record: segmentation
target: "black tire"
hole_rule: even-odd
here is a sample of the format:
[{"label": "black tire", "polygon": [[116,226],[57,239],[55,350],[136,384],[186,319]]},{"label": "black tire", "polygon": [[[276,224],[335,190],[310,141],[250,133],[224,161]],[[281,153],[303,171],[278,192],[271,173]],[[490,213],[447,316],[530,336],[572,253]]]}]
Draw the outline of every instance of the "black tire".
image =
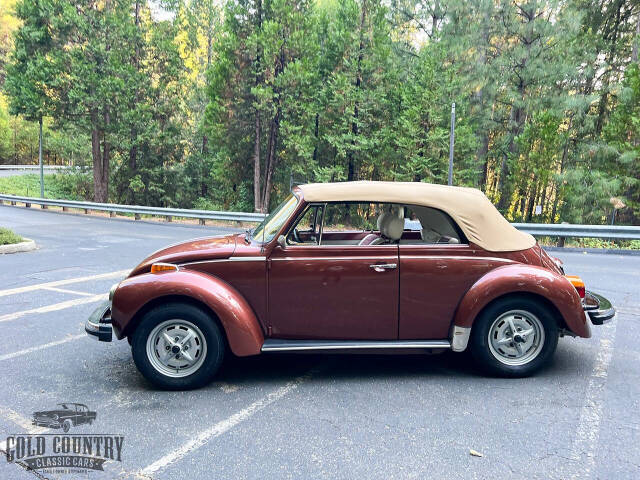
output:
[{"label": "black tire", "polygon": [[[516,378],[530,376],[548,364],[552,359],[556,349],[559,335],[558,326],[555,318],[546,305],[530,297],[522,296],[509,296],[495,301],[486,307],[476,319],[472,327],[469,343],[471,354],[475,362],[484,372],[495,376]],[[508,312],[518,310],[534,315],[540,322],[544,332],[544,340],[537,355],[521,365],[510,365],[501,360],[499,353],[494,353],[489,344],[489,332],[495,321]]]},{"label": "black tire", "polygon": [[72,424],[71,420],[68,419],[63,422],[63,429],[64,433],[67,433],[70,429],[72,425]]},{"label": "black tire", "polygon": [[[159,388],[167,390],[186,390],[199,388],[209,383],[218,371],[223,361],[225,349],[225,339],[216,321],[207,313],[194,305],[179,303],[170,303],[154,308],[145,314],[132,336],[131,348],[134,361],[138,369],[146,379]],[[187,376],[179,377],[171,377],[163,373],[154,367],[147,354],[147,340],[155,327],[168,320],[179,319],[192,323],[199,329],[206,342],[206,352],[205,357],[198,369]]]}]

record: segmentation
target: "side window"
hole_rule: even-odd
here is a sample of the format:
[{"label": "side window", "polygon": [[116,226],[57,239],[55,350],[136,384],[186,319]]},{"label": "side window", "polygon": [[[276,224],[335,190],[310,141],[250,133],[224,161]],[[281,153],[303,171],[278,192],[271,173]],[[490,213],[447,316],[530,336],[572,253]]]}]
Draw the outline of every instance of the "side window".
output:
[{"label": "side window", "polygon": [[366,203],[331,203],[327,204],[321,238],[321,245],[351,245],[362,246],[395,244],[401,238],[404,227],[403,215],[404,209],[400,205],[376,203]]},{"label": "side window", "polygon": [[405,206],[405,233],[400,243],[413,244],[461,244],[464,240],[460,234],[458,229],[448,215],[437,209],[421,206]]},{"label": "side window", "polygon": [[291,245],[303,245],[318,244],[320,236],[320,229],[322,218],[323,205],[313,205],[306,209],[294,227],[292,228],[287,236],[287,243]]}]

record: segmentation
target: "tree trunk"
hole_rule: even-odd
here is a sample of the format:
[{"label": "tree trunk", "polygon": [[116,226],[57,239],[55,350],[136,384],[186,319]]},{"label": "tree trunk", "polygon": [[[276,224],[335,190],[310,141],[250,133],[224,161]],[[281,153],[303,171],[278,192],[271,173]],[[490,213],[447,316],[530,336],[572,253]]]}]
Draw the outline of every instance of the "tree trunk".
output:
[{"label": "tree trunk", "polygon": [[606,69],[602,77],[602,93],[598,105],[598,111],[595,129],[596,136],[600,136],[605,122],[605,118],[607,115],[607,108],[609,93],[609,89],[613,67],[609,68],[609,66],[613,63],[616,52],[617,43],[619,35],[621,19],[622,8],[625,2],[623,0],[619,0],[617,6],[616,15],[612,35],[608,58]]},{"label": "tree trunk", "polygon": [[[514,105],[512,108],[510,118],[510,137],[508,149],[508,154],[504,155],[502,160],[500,174],[497,188],[500,194],[500,199],[497,208],[504,213],[510,205],[513,191],[511,179],[509,178],[510,172],[509,160],[514,158],[517,153],[517,145],[515,140],[520,131],[522,120],[523,112],[521,107]],[[524,88],[521,83],[519,91],[523,92]]]},{"label": "tree trunk", "polygon": [[93,167],[94,191],[94,202],[105,203],[106,201],[106,188],[104,184],[103,163],[103,156],[101,150],[101,137],[104,135],[99,126],[97,109],[92,109],[91,114],[91,121],[92,125],[91,136],[91,140]]},{"label": "tree trunk", "polygon": [[276,159],[276,150],[278,138],[279,125],[281,110],[279,105],[276,114],[271,124],[270,133],[267,150],[267,156],[262,205],[263,214],[268,212],[273,181],[273,174],[275,169]]},{"label": "tree trunk", "polygon": [[314,166],[315,166],[317,159],[318,150],[319,144],[319,115],[317,112],[315,116],[314,138],[315,143],[313,153],[313,162]]},{"label": "tree trunk", "polygon": [[[259,108],[256,106],[255,117],[255,130],[254,153],[254,211],[259,212],[263,211],[263,202],[261,196],[261,179],[260,138],[261,134],[260,115]],[[255,82],[256,88],[261,82],[260,67],[261,55],[260,46],[258,45],[256,49],[256,73]],[[257,18],[258,32],[261,28],[262,18],[262,0],[257,1]]]},{"label": "tree trunk", "polygon": [[[362,2],[359,32],[359,44],[357,66],[355,85],[356,89],[356,98],[361,88],[362,82],[362,62],[364,58],[364,31],[367,13],[367,7],[366,2]],[[354,156],[355,144],[355,137],[357,137],[359,133],[358,127],[359,111],[359,104],[357,99],[354,106],[354,111],[351,129],[354,139],[352,142],[352,148],[347,152],[348,170],[347,180],[351,181],[355,180],[355,160]]]},{"label": "tree trunk", "polygon": [[639,14],[637,19],[636,28],[635,39],[634,37],[632,52],[631,61],[635,63],[636,62],[638,62],[638,51],[640,47],[640,14]]}]

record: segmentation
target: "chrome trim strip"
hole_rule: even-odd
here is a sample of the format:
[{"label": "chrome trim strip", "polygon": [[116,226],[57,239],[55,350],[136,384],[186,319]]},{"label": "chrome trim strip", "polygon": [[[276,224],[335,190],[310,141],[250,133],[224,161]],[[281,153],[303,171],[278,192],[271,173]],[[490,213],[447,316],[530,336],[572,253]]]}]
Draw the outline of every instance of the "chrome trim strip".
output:
[{"label": "chrome trim strip", "polygon": [[464,351],[467,347],[471,331],[471,327],[466,327],[454,326],[452,334],[451,349],[455,352],[460,352]]},{"label": "chrome trim strip", "polygon": [[246,256],[248,257],[232,257],[221,259],[214,259],[198,261],[182,263],[178,265],[182,266],[186,266],[203,264],[223,262],[234,261],[234,262],[249,261],[257,261],[266,262],[266,256],[250,256],[252,257]]},{"label": "chrome trim strip", "polygon": [[471,255],[467,256],[453,255],[431,255],[427,253],[423,255],[404,255],[400,251],[400,259],[440,259],[463,260],[467,259],[472,260],[487,260],[508,263],[518,263],[513,260],[497,257],[480,257]]},{"label": "chrome trim strip", "polygon": [[448,349],[452,347],[448,340],[411,340],[389,341],[371,341],[349,340],[297,340],[275,339],[266,339],[261,350],[265,352],[292,351],[304,351],[351,350],[376,349]]},{"label": "chrome trim strip", "polygon": [[271,258],[272,261],[283,261],[302,260],[306,261],[313,260],[376,260],[380,261],[391,260],[395,260],[398,258],[394,255],[383,255],[379,256],[342,256],[326,257],[322,256],[314,257],[289,257]]}]

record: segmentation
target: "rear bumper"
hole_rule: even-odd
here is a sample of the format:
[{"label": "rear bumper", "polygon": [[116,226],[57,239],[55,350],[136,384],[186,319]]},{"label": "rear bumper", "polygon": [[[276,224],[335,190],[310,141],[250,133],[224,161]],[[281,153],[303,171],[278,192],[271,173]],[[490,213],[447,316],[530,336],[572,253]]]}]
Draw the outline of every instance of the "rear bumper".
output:
[{"label": "rear bumper", "polygon": [[91,337],[99,341],[108,342],[112,341],[113,333],[113,328],[111,324],[111,302],[108,299],[99,305],[93,312],[85,324],[85,332]]},{"label": "rear bumper", "polygon": [[583,303],[584,310],[588,315],[594,325],[601,325],[610,320],[615,316],[616,312],[615,308],[612,306],[611,302],[602,296],[593,292],[587,291]]}]

